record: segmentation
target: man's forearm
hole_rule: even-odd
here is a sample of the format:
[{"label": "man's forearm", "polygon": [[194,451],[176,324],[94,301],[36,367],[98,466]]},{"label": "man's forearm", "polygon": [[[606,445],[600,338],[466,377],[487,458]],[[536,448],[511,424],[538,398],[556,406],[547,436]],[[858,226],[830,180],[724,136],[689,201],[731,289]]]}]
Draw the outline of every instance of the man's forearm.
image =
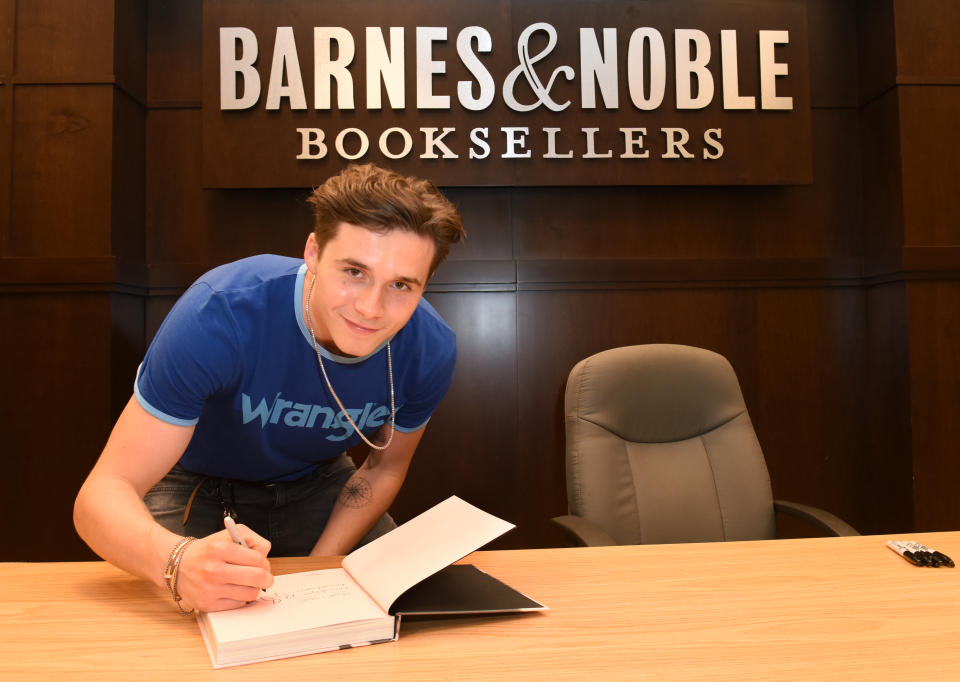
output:
[{"label": "man's forearm", "polygon": [[[135,490],[121,481],[107,477],[93,477],[85,483],[77,499],[74,515],[76,528],[85,541],[101,556],[118,567],[167,589],[163,576],[166,563],[182,538],[164,528],[154,520]],[[179,574],[176,582],[179,608],[213,611],[238,607],[255,598],[259,590],[270,586],[273,580],[266,555],[269,551],[270,543],[246,527],[241,526],[246,547],[241,547],[232,541],[226,530],[195,540],[178,560]]]},{"label": "man's forearm", "polygon": [[404,480],[404,476],[385,468],[369,468],[365,465],[356,471],[342,489],[336,501],[330,518],[319,539],[311,552],[312,556],[346,555],[387,511],[394,500]]},{"label": "man's forearm", "polygon": [[108,477],[91,477],[84,485],[77,498],[74,510],[74,522],[78,533],[97,554],[109,562],[130,573],[162,586],[161,572],[166,556],[179,539],[177,535],[163,528],[155,522],[136,492],[127,483]]}]

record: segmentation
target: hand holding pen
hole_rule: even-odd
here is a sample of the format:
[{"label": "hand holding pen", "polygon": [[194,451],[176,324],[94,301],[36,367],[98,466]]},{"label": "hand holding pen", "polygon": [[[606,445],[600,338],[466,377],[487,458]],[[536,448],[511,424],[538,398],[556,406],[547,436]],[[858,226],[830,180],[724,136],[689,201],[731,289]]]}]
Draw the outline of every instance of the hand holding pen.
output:
[{"label": "hand holding pen", "polygon": [[230,516],[224,519],[225,529],[195,542],[183,556],[180,571],[179,592],[190,606],[203,611],[217,611],[237,608],[257,599],[262,589],[270,587],[274,582],[267,556],[271,543],[244,525],[237,525]]},{"label": "hand holding pen", "polygon": [[224,517],[224,524],[233,542],[244,547],[248,547],[241,535],[235,521],[231,516],[228,515]]}]

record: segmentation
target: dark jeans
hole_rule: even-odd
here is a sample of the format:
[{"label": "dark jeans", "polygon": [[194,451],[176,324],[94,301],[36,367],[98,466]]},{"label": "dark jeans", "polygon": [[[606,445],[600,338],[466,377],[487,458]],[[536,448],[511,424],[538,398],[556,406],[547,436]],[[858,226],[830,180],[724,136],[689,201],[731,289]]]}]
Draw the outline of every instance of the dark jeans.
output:
[{"label": "dark jeans", "polygon": [[[271,483],[252,483],[209,477],[187,471],[178,464],[145,495],[144,502],[159,524],[178,534],[203,537],[222,530],[225,508],[236,511],[236,522],[245,524],[272,543],[270,556],[304,556],[309,554],[323,530],[332,512],[341,489],[356,469],[351,459],[344,454],[318,466],[314,472],[294,481]],[[357,545],[364,544],[397,527],[391,517],[386,513]],[[184,511],[192,494],[194,495],[187,520],[184,525]]]}]

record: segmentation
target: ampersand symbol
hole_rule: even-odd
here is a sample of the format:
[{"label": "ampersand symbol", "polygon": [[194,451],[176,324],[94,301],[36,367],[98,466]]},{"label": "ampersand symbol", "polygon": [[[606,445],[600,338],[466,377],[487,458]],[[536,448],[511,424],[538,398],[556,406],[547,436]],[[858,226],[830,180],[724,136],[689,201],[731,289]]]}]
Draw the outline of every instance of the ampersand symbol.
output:
[{"label": "ampersand symbol", "polygon": [[[558,75],[563,74],[566,79],[572,81],[576,74],[571,66],[561,66],[554,70],[545,88],[532,65],[546,57],[554,48],[557,42],[557,31],[552,25],[544,22],[538,22],[527,27],[518,38],[517,48],[520,64],[510,72],[503,84],[503,94],[505,102],[515,111],[530,111],[543,104],[553,111],[558,112],[569,106],[570,100],[558,105],[550,96],[550,92]],[[538,100],[532,104],[522,104],[517,101],[513,94],[516,81],[522,72]],[[548,36],[548,42],[545,48],[532,58],[529,54],[529,41],[532,34],[538,31],[545,31]]]}]

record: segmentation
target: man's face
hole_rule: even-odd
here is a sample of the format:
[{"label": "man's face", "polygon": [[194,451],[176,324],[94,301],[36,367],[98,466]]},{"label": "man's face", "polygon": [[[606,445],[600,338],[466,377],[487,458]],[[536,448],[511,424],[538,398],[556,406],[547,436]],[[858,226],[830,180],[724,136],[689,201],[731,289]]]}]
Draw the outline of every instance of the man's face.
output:
[{"label": "man's face", "polygon": [[316,282],[310,304],[310,313],[315,334],[319,343],[332,352],[347,356],[363,356],[371,353],[405,325],[415,310],[424,291],[436,247],[431,238],[400,229],[377,232],[347,223],[341,223],[335,236],[319,251],[313,233],[308,238],[304,255],[309,272],[304,285],[305,299],[316,276]]}]

